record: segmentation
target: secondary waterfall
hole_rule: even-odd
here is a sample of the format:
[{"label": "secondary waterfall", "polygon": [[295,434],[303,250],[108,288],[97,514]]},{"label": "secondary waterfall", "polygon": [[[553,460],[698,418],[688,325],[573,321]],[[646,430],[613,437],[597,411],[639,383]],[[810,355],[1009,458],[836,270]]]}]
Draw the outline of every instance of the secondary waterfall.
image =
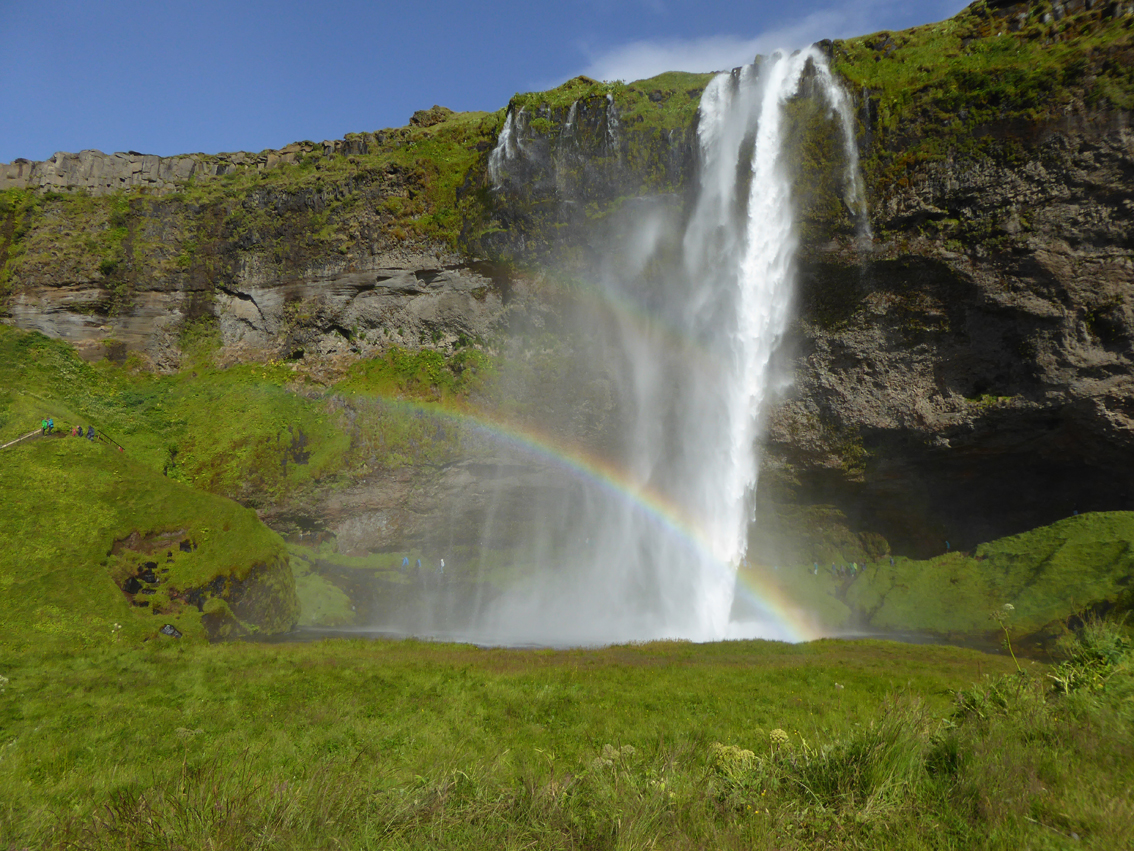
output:
[{"label": "secondary waterfall", "polygon": [[[617,450],[599,462],[571,456],[562,479],[575,479],[535,514],[540,518],[516,562],[532,567],[528,575],[479,606],[467,634],[486,642],[597,643],[674,637],[701,641],[743,636],[795,640],[806,636],[778,602],[754,595],[744,623],[732,621],[738,567],[745,561],[759,467],[758,448],[764,412],[779,380],[774,360],[790,319],[798,243],[790,173],[784,158],[788,107],[807,80],[810,97],[822,98],[845,140],[844,199],[865,233],[865,212],[850,101],[828,69],[825,56],[815,47],[789,55],[779,54],[713,79],[703,93],[699,110],[697,188],[689,207],[672,196],[629,203],[611,227],[625,226],[612,241],[594,287],[605,307],[600,320],[579,322],[583,353],[602,365],[617,393],[621,435]],[[519,135],[520,121],[509,113],[489,162],[490,176],[499,189],[511,165],[527,154]],[[485,548],[510,521],[489,513],[482,541]],[[619,124],[614,102],[608,99],[605,121],[609,135]],[[572,107],[564,134],[576,133],[577,110]],[[618,141],[612,134],[607,145],[615,152]]]}]

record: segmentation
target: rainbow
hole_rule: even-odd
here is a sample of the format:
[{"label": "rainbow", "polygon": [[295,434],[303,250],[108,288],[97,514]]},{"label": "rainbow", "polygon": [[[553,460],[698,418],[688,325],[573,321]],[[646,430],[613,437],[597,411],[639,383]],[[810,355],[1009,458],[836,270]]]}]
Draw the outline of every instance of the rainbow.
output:
[{"label": "rainbow", "polygon": [[700,524],[682,507],[663,494],[634,480],[623,470],[606,459],[578,447],[571,447],[535,429],[488,416],[434,403],[421,403],[381,396],[383,403],[445,420],[542,461],[589,486],[596,487],[618,499],[629,503],[655,527],[715,569],[738,577],[737,589],[749,604],[767,617],[780,635],[793,642],[809,641],[820,636],[803,611],[773,583],[763,579],[760,573],[742,572],[718,560],[700,530]]}]

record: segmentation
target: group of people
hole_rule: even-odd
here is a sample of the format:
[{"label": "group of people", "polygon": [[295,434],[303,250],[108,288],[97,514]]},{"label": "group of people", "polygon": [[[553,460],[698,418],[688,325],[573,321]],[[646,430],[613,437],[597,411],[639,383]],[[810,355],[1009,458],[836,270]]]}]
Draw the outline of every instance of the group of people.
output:
[{"label": "group of people", "polygon": [[[85,437],[91,441],[95,440],[96,434],[95,430],[93,426],[88,426],[85,431],[81,424],[71,427],[70,436],[77,437]],[[55,426],[53,418],[47,417],[42,420],[42,434],[45,435],[53,434]]]},{"label": "group of people", "polygon": [[[849,564],[838,565],[834,563],[831,564],[832,575],[839,578],[849,577],[853,579],[857,576],[859,572],[864,572],[866,567],[866,563],[860,564],[854,561]],[[818,573],[817,563],[813,572]]]},{"label": "group of people", "polygon": [[[416,577],[424,584],[428,582],[429,574],[423,567],[421,558],[417,558],[414,566]],[[445,560],[441,557],[434,573],[438,584],[443,583],[445,579]],[[410,561],[408,555],[403,557],[400,569],[400,572],[404,575],[408,573],[410,566]]]}]

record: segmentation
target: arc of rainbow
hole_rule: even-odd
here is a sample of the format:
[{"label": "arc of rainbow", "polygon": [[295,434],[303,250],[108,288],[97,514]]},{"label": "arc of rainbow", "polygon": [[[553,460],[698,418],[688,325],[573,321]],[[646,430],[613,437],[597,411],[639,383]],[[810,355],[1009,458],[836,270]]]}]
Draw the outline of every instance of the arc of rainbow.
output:
[{"label": "arc of rainbow", "polygon": [[818,632],[786,595],[770,582],[762,582],[751,574],[741,574],[732,566],[723,564],[714,556],[697,523],[684,509],[662,494],[637,482],[610,461],[576,447],[569,447],[536,429],[450,406],[443,406],[381,396],[384,403],[444,419],[544,460],[582,481],[599,487],[621,500],[629,500],[633,506],[715,569],[740,578],[737,586],[757,609],[765,613],[795,641],[805,641],[819,637]]}]

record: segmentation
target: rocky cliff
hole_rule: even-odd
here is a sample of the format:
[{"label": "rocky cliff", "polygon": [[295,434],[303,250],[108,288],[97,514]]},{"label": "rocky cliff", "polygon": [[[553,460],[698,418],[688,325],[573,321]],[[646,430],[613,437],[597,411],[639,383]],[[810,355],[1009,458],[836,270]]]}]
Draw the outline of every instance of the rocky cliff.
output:
[{"label": "rocky cliff", "polygon": [[[805,97],[792,105],[793,161],[802,208],[798,318],[785,350],[795,381],[771,417],[767,437],[764,524],[776,540],[807,541],[817,505],[834,518],[846,552],[887,546],[921,556],[1026,529],[1079,510],[1134,508],[1134,385],[1129,375],[1134,343],[1134,139],[1129,124],[1134,102],[1134,9],[1127,3],[988,0],[941,24],[824,45],[835,71],[854,93],[873,240],[862,242],[837,179],[844,166],[823,128],[829,118]],[[578,78],[551,92],[519,96],[495,115],[455,115],[439,107],[416,114],[409,127],[258,154],[155,158],[91,153],[0,167],[0,280],[8,322],[72,341],[90,357],[139,358],[158,370],[177,370],[202,334],[217,342],[216,363],[286,358],[305,363],[355,360],[393,349],[449,353],[470,344],[497,358],[527,364],[580,308],[579,282],[607,262],[624,218],[646,208],[679,219],[696,171],[696,108],[708,76],[672,74],[626,86]],[[378,464],[381,470],[316,498],[303,509],[359,552],[423,535],[431,513],[472,530],[481,520],[501,465],[421,470]],[[610,440],[618,403],[604,398],[601,369],[583,358],[576,373],[594,447]],[[554,355],[573,363],[588,344],[562,335]],[[572,415],[549,395],[543,420],[544,425]]]}]

